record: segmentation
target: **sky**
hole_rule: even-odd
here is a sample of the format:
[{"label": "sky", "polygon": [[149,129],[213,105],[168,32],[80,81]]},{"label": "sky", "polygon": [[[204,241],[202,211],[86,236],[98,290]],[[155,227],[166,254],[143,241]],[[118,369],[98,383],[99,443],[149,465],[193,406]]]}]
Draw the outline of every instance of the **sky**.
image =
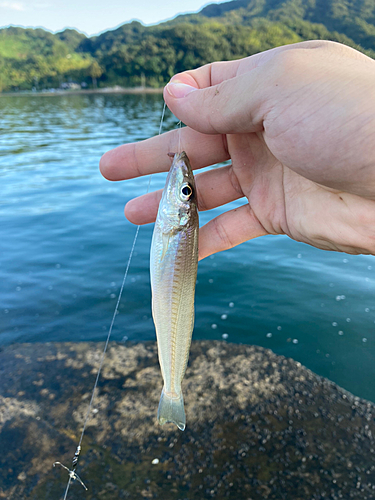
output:
[{"label": "sky", "polygon": [[215,3],[208,0],[186,0],[182,1],[172,0],[164,0],[160,1],[154,0],[100,0],[0,0],[0,27],[11,25],[30,27],[42,27],[51,31],[59,31],[67,27],[72,27],[89,35],[97,34],[101,32],[118,26],[134,19],[140,20],[145,24],[154,24],[164,20],[172,18],[181,13],[196,12],[209,3]]}]

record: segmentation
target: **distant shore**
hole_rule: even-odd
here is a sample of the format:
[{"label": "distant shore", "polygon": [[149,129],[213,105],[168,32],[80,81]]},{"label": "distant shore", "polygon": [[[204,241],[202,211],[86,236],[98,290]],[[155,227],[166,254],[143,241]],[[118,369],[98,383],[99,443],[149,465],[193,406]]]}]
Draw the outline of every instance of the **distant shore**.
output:
[{"label": "distant shore", "polygon": [[49,97],[54,96],[70,95],[93,94],[160,94],[163,92],[163,88],[137,87],[132,87],[128,88],[117,86],[113,87],[109,87],[94,89],[85,89],[65,90],[59,89],[52,91],[53,90],[39,91],[31,91],[9,92],[4,92],[0,93],[0,97],[7,96],[36,96],[45,96]]}]

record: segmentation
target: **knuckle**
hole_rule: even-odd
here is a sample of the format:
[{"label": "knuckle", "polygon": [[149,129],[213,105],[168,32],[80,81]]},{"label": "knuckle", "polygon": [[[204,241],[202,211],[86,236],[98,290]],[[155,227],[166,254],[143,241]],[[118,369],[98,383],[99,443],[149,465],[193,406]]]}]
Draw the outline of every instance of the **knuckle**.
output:
[{"label": "knuckle", "polygon": [[230,184],[235,192],[242,197],[244,194],[239,181],[234,171],[233,166],[234,165],[231,165],[228,170],[228,176]]},{"label": "knuckle", "polygon": [[208,209],[204,196],[202,196],[198,185],[196,183],[196,195],[198,203],[198,210],[201,211],[207,211]]},{"label": "knuckle", "polygon": [[214,229],[216,236],[219,241],[220,247],[222,249],[228,249],[233,247],[234,245],[230,236],[227,231],[225,226],[220,218],[218,218],[214,220]]}]

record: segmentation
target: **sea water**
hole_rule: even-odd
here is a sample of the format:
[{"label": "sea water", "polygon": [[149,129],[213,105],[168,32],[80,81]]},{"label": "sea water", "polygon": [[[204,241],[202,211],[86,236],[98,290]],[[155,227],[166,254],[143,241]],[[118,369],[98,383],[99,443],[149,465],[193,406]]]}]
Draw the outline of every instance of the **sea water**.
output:
[{"label": "sea water", "polygon": [[[102,153],[123,143],[138,141],[157,134],[163,103],[161,95],[67,95],[61,96],[0,96],[0,345],[25,342],[33,342],[105,340],[136,228],[124,218],[123,207],[128,200],[147,191],[148,178],[111,183],[99,174],[98,164]],[[260,345],[297,360],[320,375],[325,376],[357,395],[375,401],[375,305],[374,301],[375,261],[373,256],[355,256],[319,250],[281,236],[269,236],[254,240],[206,259],[199,264],[196,298],[196,321],[193,339],[215,339],[227,342]],[[119,342],[154,340],[155,336],[150,307],[149,256],[152,224],[141,228],[112,337]],[[226,206],[200,214],[201,225],[224,211]],[[165,173],[152,177],[151,189],[163,188]],[[177,126],[177,120],[167,112],[163,130],[169,130]],[[246,199],[231,203],[230,208],[244,204]]]}]

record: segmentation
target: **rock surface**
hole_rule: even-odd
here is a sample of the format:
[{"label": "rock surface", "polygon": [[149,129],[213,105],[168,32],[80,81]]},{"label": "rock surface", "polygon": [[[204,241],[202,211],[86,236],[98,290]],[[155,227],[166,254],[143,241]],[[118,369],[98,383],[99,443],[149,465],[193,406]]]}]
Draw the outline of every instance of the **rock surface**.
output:
[{"label": "rock surface", "polygon": [[[67,499],[106,500],[151,498],[167,500],[226,498],[235,500],[280,499],[296,500],[339,499],[375,499],[375,406],[350,394],[332,383],[315,375],[300,364],[259,347],[205,341],[193,342],[189,364],[183,386],[188,427],[183,433],[170,424],[160,428],[155,418],[162,384],[155,344],[111,344],[106,357],[84,439],[77,472],[89,488],[86,493],[76,480],[72,483]],[[18,499],[62,499],[69,473],[60,467],[52,468],[53,461],[60,461],[69,467],[80,436],[103,346],[95,343],[63,343],[59,344],[26,344],[6,347],[0,353],[0,497],[9,500]]]}]

